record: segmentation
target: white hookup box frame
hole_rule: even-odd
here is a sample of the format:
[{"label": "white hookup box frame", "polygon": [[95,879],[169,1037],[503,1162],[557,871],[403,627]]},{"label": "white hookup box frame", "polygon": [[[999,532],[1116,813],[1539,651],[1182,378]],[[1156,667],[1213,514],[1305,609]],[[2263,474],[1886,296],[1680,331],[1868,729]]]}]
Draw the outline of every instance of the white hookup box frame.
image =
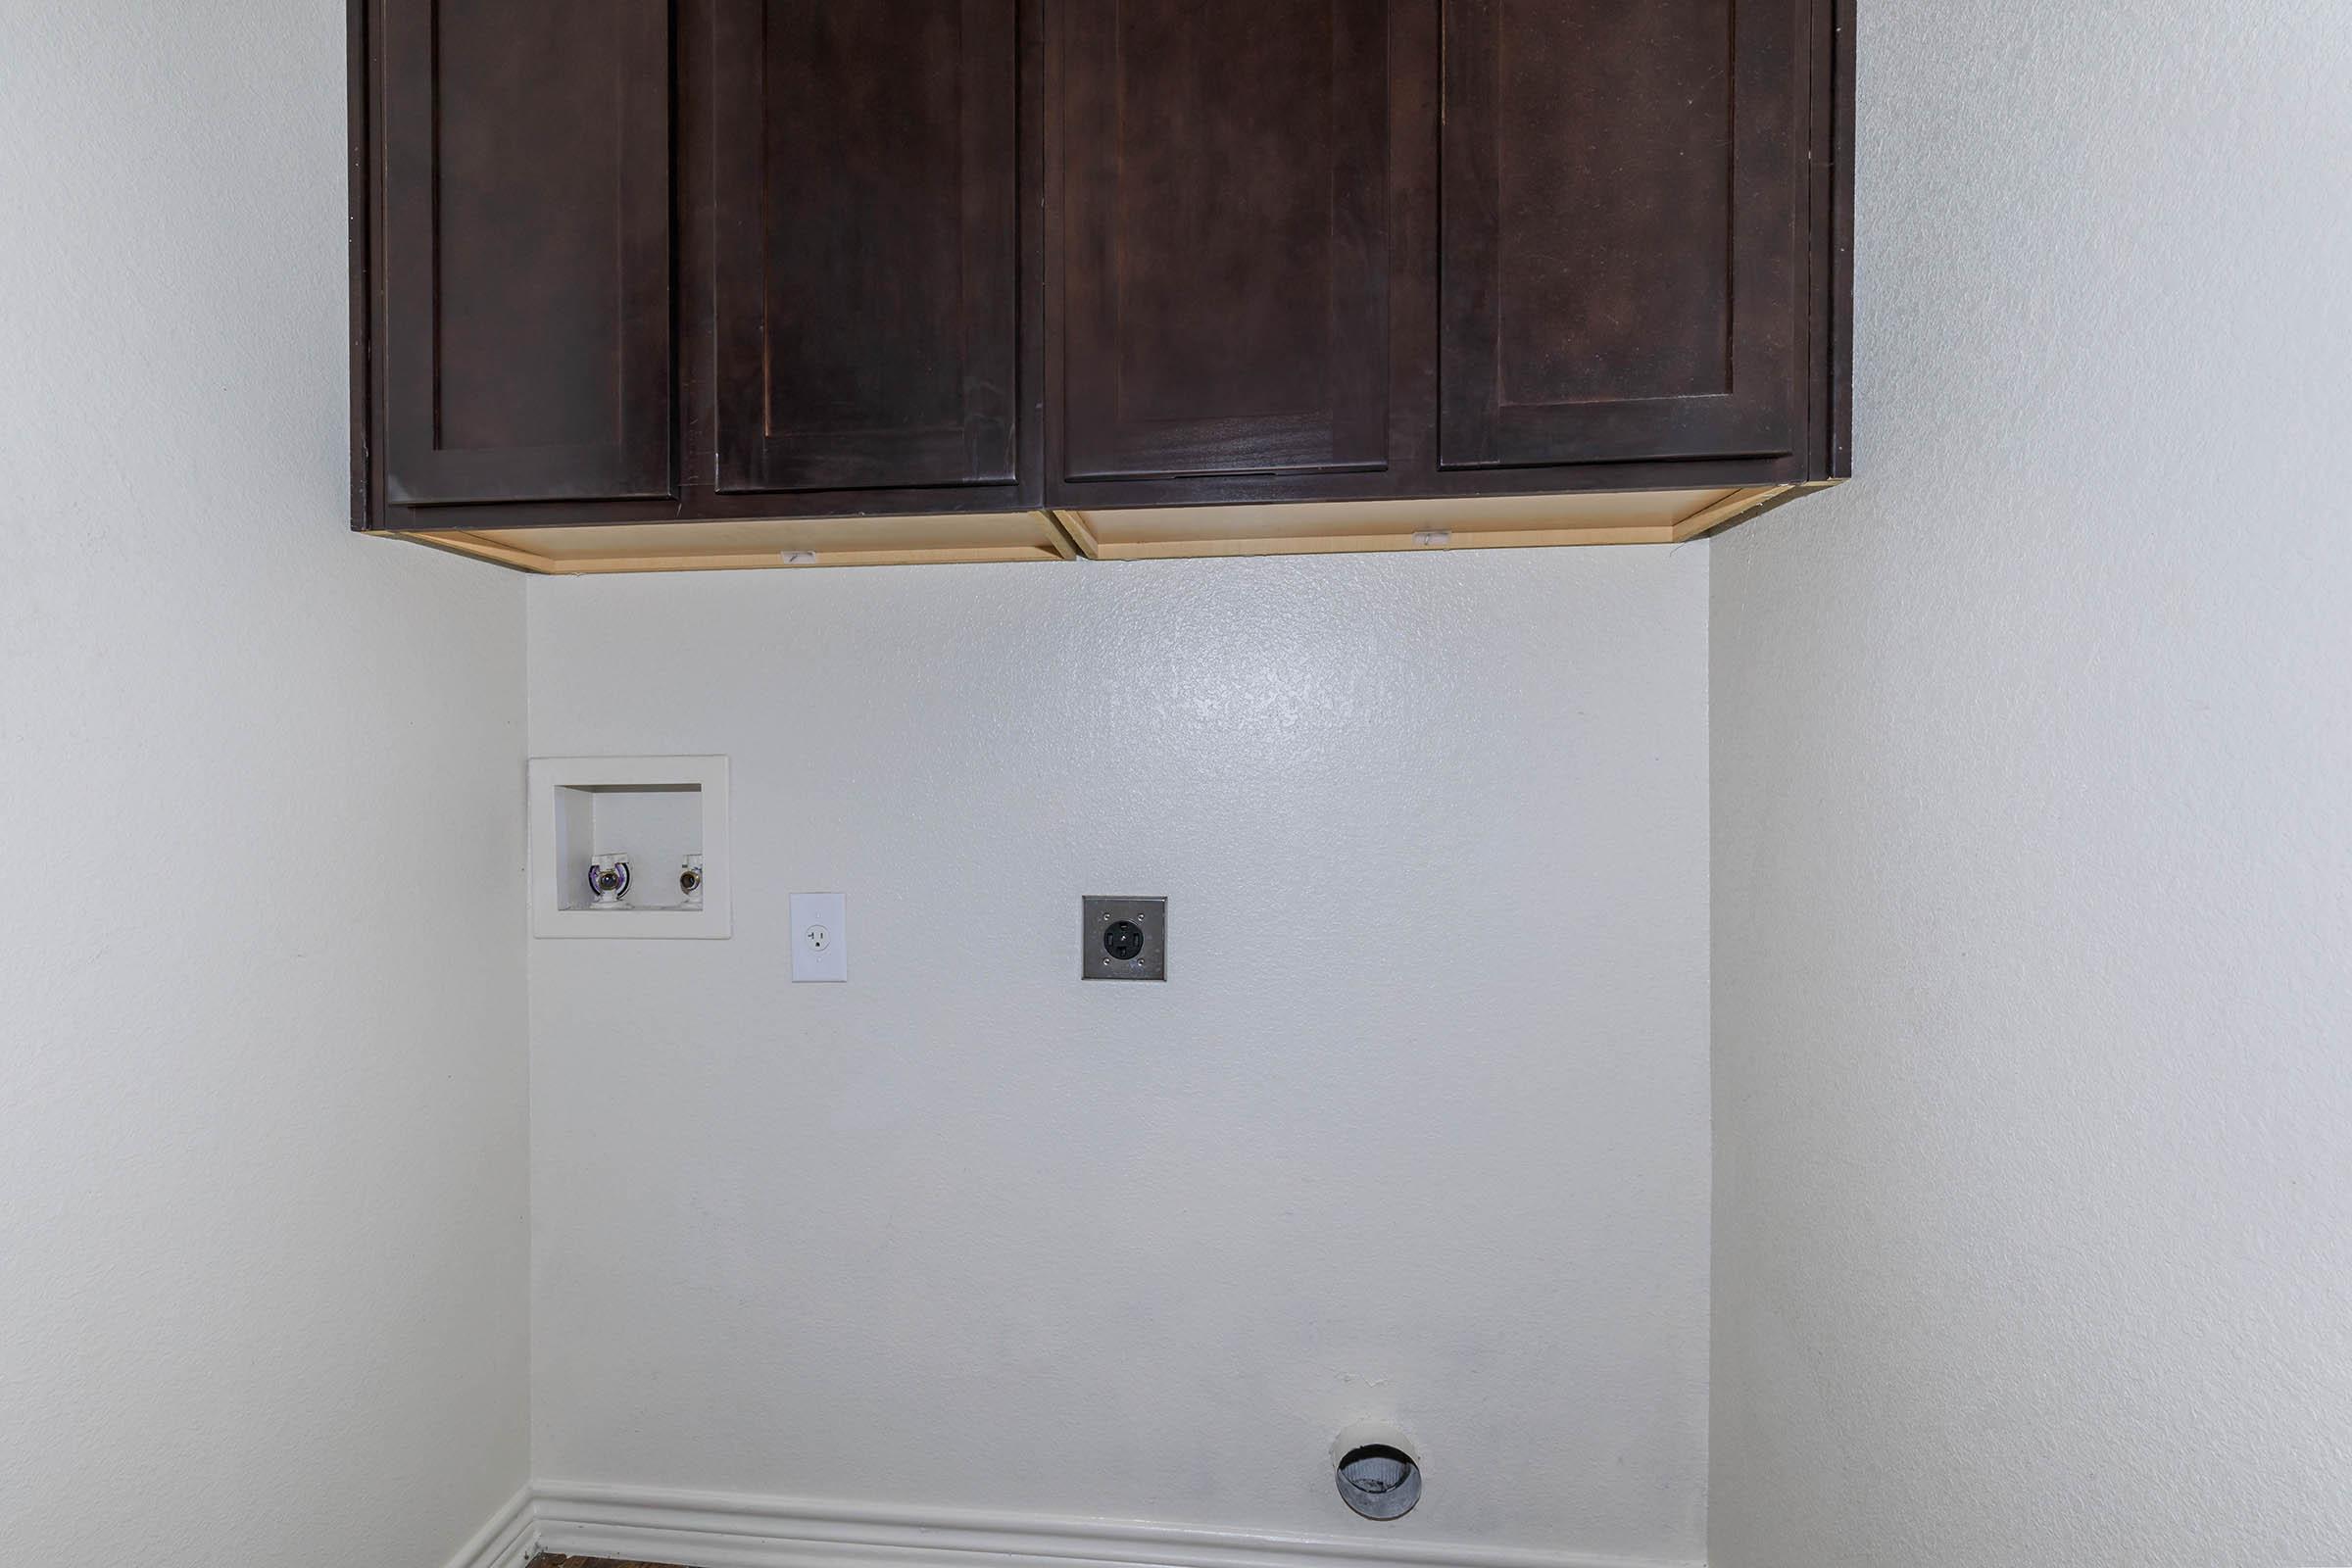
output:
[{"label": "white hookup box frame", "polygon": [[[528,883],[532,932],[537,938],[726,939],[732,935],[729,839],[729,760],[723,756],[683,757],[536,758],[528,762],[529,867]],[[596,856],[626,855],[632,871],[627,899],[619,907],[596,907],[587,870]],[[699,905],[690,903],[677,884],[682,860],[697,856],[703,868]]]}]

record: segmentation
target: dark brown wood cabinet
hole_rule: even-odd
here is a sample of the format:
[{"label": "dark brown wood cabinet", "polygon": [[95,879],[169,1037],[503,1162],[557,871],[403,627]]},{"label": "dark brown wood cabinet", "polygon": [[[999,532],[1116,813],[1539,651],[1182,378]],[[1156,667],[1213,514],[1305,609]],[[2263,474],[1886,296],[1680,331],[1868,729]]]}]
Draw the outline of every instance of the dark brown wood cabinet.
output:
[{"label": "dark brown wood cabinet", "polygon": [[1618,0],[1446,0],[1440,464],[1447,469],[1662,460],[1789,457],[1800,433],[1804,157],[1800,9],[1783,0],[1692,0],[1630,5]]},{"label": "dark brown wood cabinet", "polygon": [[1388,0],[1102,0],[1065,9],[1056,97],[1060,129],[1060,478],[1070,481],[1225,474],[1317,474],[1388,467],[1389,328],[1394,265],[1389,219],[1392,128]]},{"label": "dark brown wood cabinet", "polygon": [[420,508],[461,503],[586,501],[670,496],[672,424],[670,96],[668,8],[663,0],[448,0],[386,7],[382,33],[381,248],[382,306],[376,347],[383,391],[383,484],[387,505]]},{"label": "dark brown wood cabinet", "polygon": [[860,0],[857,5],[789,0],[718,0],[713,40],[714,307],[717,489],[738,492],[1010,484],[1015,480],[1019,306],[1016,12],[1014,0]]},{"label": "dark brown wood cabinet", "polygon": [[547,571],[896,560],[1006,560],[1683,538],[1846,472],[1851,0],[353,0],[356,523]]}]

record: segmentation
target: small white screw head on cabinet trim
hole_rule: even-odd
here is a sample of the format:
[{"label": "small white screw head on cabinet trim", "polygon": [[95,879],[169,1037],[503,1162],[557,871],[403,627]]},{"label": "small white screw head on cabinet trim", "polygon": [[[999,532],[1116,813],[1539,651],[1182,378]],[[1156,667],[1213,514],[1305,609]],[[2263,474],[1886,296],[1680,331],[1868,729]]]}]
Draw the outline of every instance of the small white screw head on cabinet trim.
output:
[{"label": "small white screw head on cabinet trim", "polygon": [[795,894],[789,898],[793,936],[793,979],[796,983],[845,983],[848,978],[846,894]]}]

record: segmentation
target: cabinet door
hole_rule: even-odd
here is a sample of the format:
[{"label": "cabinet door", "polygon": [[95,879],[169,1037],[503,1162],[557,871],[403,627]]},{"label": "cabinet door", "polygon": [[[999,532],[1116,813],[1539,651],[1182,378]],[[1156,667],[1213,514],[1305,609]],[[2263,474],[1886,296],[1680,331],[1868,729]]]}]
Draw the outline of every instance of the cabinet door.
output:
[{"label": "cabinet door", "polygon": [[949,486],[1009,482],[1015,477],[1018,258],[1016,0],[718,0],[713,30],[717,487],[729,491]]},{"label": "cabinet door", "polygon": [[1794,449],[1801,383],[1798,323],[1801,65],[1792,0],[1445,0],[1440,466],[1452,468],[1676,458],[1775,456]]},{"label": "cabinet door", "polygon": [[657,498],[671,495],[672,362],[670,276],[669,6],[662,0],[385,0],[382,10],[382,354],[385,499],[397,505]]},{"label": "cabinet door", "polygon": [[1061,10],[1061,475],[1073,479],[1379,469],[1387,464],[1390,330],[1388,0],[1068,0]]}]

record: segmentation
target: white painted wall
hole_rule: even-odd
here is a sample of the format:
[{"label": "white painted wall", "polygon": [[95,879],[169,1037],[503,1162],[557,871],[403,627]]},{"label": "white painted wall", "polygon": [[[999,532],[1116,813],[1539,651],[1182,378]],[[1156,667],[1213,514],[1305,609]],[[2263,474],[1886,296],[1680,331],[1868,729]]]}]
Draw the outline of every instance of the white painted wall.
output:
[{"label": "white painted wall", "polygon": [[[1703,549],[540,580],[530,585],[531,747],[536,754],[723,753],[734,759],[735,937],[727,943],[536,942],[532,949],[536,1473],[551,1481],[621,1484],[1690,1559],[1703,1552],[1707,1244],[1705,556]],[[1333,1495],[1325,1446],[1345,1424],[1393,1413],[1426,1446],[1427,1499],[1400,1525],[1358,1524]],[[1169,985],[1080,985],[1077,902],[1087,891],[1172,899]],[[854,966],[848,987],[790,985],[786,898],[792,890],[848,892]]]},{"label": "white painted wall", "polygon": [[512,1494],[526,1475],[525,1084],[520,869],[521,595],[516,580],[423,551],[347,536],[342,9],[336,5],[0,2],[0,1537],[12,1561],[433,1568]]},{"label": "white painted wall", "polygon": [[2352,1563],[2352,541],[2340,506],[2352,404],[2352,31],[2329,0],[2124,0],[2059,7],[2010,0],[1877,0],[1862,7],[1859,481],[1730,534],[1714,546],[1716,1200],[1713,1558],[1723,1568]]}]

